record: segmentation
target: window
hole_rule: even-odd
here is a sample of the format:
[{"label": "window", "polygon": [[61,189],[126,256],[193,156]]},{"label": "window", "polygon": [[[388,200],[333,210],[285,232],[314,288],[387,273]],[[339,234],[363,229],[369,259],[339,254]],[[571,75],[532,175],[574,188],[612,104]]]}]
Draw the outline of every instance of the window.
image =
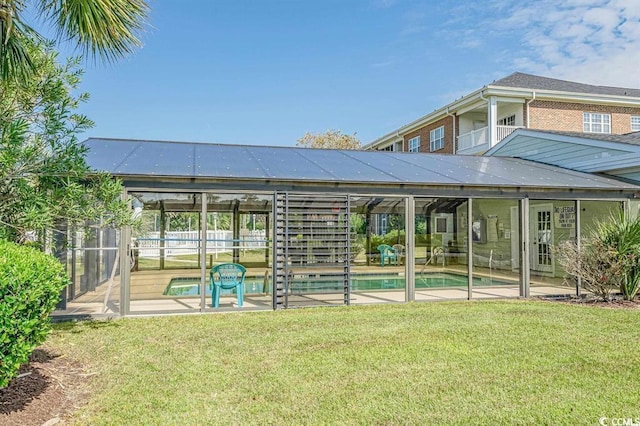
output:
[{"label": "window", "polygon": [[380,151],[395,151],[395,149],[394,145],[390,145],[386,147],[380,149]]},{"label": "window", "polygon": [[408,142],[409,148],[409,152],[419,152],[420,150],[420,136],[418,136],[411,138]]},{"label": "window", "polygon": [[497,124],[503,126],[515,126],[515,114],[513,115],[499,119]]},{"label": "window", "polygon": [[436,151],[444,148],[444,126],[442,126],[436,129],[435,129],[430,132],[430,151]]},{"label": "window", "polygon": [[633,132],[640,131],[640,116],[631,116],[631,131]]},{"label": "window", "polygon": [[382,235],[387,233],[388,215],[384,214],[381,214],[380,216],[380,220],[379,225],[380,223],[380,228],[378,229],[378,233]]},{"label": "window", "polygon": [[435,219],[436,227],[436,231],[434,231],[438,234],[442,234],[447,233],[448,224],[447,222],[447,218],[445,217],[436,217]]},{"label": "window", "polygon": [[609,114],[592,113],[585,112],[583,115],[583,131],[591,133],[611,133],[611,119]]}]

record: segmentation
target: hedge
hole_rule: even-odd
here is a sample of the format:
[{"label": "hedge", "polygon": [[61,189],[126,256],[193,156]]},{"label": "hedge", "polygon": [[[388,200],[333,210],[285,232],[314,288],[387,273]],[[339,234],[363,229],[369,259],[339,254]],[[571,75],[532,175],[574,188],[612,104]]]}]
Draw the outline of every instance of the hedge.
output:
[{"label": "hedge", "polygon": [[62,265],[58,260],[35,249],[0,240],[0,388],[6,387],[11,379],[16,375],[20,366],[28,361],[29,356],[37,346],[44,342],[50,330],[49,314],[54,310],[62,290],[68,283],[67,275]]}]

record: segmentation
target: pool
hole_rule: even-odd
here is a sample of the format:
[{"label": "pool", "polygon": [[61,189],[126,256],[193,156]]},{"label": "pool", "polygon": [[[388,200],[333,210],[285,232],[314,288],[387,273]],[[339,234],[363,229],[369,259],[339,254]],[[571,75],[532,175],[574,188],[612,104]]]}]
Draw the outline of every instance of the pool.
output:
[{"label": "pool", "polygon": [[[363,291],[405,289],[405,276],[396,274],[352,274],[351,283],[351,292]],[[343,284],[338,277],[329,275],[325,276],[318,274],[310,274],[306,275],[295,275],[291,289],[292,293],[310,293],[343,292]],[[467,288],[467,276],[453,273],[425,273],[416,275],[415,284],[417,289],[462,287]],[[162,294],[169,296],[195,296],[200,294],[199,290],[200,278],[173,278]],[[245,282],[245,294],[265,294],[264,277],[246,277]],[[473,276],[473,287],[504,285],[516,285],[517,283],[483,277]],[[223,290],[221,294],[235,294],[235,289],[231,290]],[[206,294],[211,295],[211,290],[207,281]]]},{"label": "pool", "polygon": [[[191,277],[180,277],[176,278],[172,278],[162,294],[166,296],[196,296],[200,294],[200,279]],[[264,293],[264,277],[245,277],[245,294],[255,294]],[[211,289],[208,278],[205,285],[206,295],[211,295]],[[235,289],[229,290],[222,289],[221,295],[228,294],[235,294]]]},{"label": "pool", "polygon": [[[415,280],[416,288],[433,288],[456,287],[467,287],[468,283],[468,279],[467,275],[448,273],[428,273],[426,274],[417,274]],[[517,283],[494,279],[487,277],[473,276],[473,287],[504,285],[513,285]]]}]

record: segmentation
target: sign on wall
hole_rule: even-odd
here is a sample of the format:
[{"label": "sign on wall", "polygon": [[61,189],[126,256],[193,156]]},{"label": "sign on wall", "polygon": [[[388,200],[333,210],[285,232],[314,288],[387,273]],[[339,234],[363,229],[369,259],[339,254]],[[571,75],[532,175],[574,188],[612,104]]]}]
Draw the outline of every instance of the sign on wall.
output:
[{"label": "sign on wall", "polygon": [[554,207],[554,223],[556,228],[575,228],[576,220],[576,213],[575,206],[566,206],[562,207]]}]

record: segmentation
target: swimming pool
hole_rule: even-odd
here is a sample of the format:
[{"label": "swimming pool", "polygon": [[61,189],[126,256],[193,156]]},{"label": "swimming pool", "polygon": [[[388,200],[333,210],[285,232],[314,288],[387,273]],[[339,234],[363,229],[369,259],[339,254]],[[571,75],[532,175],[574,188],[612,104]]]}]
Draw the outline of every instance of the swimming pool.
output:
[{"label": "swimming pool", "polygon": [[[177,278],[172,278],[163,293],[163,295],[170,296],[195,296],[200,294],[200,279],[191,277],[179,277]],[[260,293],[264,293],[264,278],[260,277],[245,277],[245,294]],[[211,288],[208,279],[205,285],[206,295],[211,295]],[[229,290],[224,290],[224,288],[220,294],[235,294],[235,289]]]},{"label": "swimming pool", "polygon": [[[352,292],[362,291],[404,289],[405,285],[405,277],[397,274],[386,274],[382,275],[372,274],[352,274],[350,283]],[[308,275],[296,275],[290,289],[294,293],[310,293],[343,292],[343,283],[336,276],[322,276],[318,274],[310,274]],[[467,276],[453,273],[425,273],[416,275],[415,284],[417,289],[463,287],[467,287]],[[162,295],[173,296],[195,296],[200,294],[199,290],[200,278],[172,278]],[[264,277],[246,277],[245,282],[245,294],[265,294]],[[518,283],[482,277],[473,276],[473,287],[504,285],[514,285]],[[235,289],[231,290],[223,290],[221,294],[235,294]],[[207,281],[206,288],[206,295],[212,294],[210,287]]]}]

